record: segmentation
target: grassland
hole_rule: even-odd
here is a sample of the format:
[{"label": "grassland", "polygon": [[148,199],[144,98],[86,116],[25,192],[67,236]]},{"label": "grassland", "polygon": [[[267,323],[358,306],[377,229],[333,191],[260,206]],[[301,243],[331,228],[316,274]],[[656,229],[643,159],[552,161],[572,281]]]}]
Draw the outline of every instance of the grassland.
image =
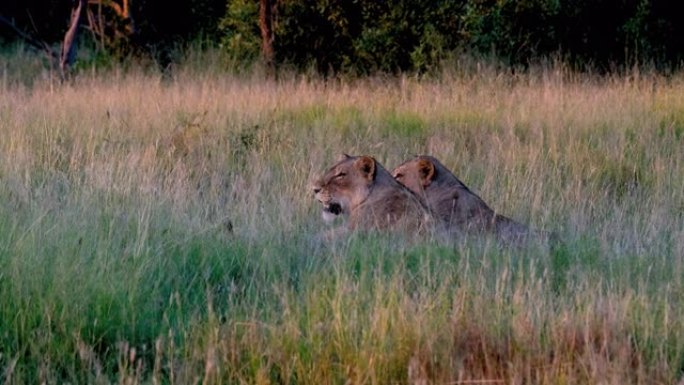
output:
[{"label": "grassland", "polygon": [[[517,76],[490,68],[423,79],[411,77],[324,81],[285,76],[268,82],[255,75],[235,76],[180,66],[171,80],[149,70],[84,74],[64,86],[45,79],[17,83],[8,63],[0,90],[0,380],[6,383],[185,383],[382,384],[387,383],[640,384],[677,383],[684,368],[684,78],[635,75],[604,78],[568,73],[561,68],[541,69]],[[414,154],[427,153],[438,157],[495,209],[532,226],[557,232],[566,245],[551,252],[542,248],[503,249],[479,240],[405,242],[396,236],[358,234],[336,244],[322,243],[317,236],[323,225],[307,183],[342,152],[373,155],[389,169]]]}]

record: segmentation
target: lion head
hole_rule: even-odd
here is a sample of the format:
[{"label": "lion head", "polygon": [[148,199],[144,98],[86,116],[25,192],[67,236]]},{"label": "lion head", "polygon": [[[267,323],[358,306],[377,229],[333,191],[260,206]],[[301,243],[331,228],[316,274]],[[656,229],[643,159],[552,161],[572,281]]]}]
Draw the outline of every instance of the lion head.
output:
[{"label": "lion head", "polygon": [[366,228],[375,227],[379,228],[394,227],[399,223],[410,223],[417,226],[424,221],[427,210],[415,195],[395,180],[383,166],[372,157],[368,156],[350,156],[345,154],[316,181],[312,186],[315,197],[322,205],[322,215],[325,220],[330,220],[341,215],[349,218],[349,226],[353,228],[360,226]]},{"label": "lion head", "polygon": [[392,174],[394,178],[421,198],[434,214],[446,227],[460,231],[465,230],[488,230],[494,226],[495,213],[480,197],[475,194],[448,169],[434,157],[421,155],[404,162],[393,170]]},{"label": "lion head", "polygon": [[372,157],[366,156],[354,157],[344,154],[337,163],[328,169],[323,176],[314,182],[313,189],[315,197],[323,206],[322,212],[323,217],[326,221],[330,220],[339,215],[348,215],[350,212],[350,208],[357,205],[367,197],[370,191],[369,187],[374,180],[376,163]]},{"label": "lion head", "polygon": [[496,213],[478,196],[474,193],[448,169],[434,157],[422,155],[414,157],[395,168],[392,173],[393,177],[417,195],[447,229],[458,232],[491,232],[495,234],[502,240],[509,243],[518,243],[528,237],[530,230],[525,226],[505,216]]}]

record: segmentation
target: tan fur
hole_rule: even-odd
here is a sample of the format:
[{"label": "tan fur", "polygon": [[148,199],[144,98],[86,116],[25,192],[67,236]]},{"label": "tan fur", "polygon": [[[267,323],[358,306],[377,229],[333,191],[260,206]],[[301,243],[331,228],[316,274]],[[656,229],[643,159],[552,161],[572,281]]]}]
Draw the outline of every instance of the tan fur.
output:
[{"label": "tan fur", "polygon": [[431,211],[438,221],[451,232],[492,232],[504,240],[513,241],[526,237],[529,232],[526,226],[502,215],[497,214],[478,196],[474,193],[449,170],[435,158],[430,156],[417,156],[405,162],[393,170],[392,174],[396,180],[415,193]]},{"label": "tan fur", "polygon": [[313,189],[316,199],[322,203],[324,219],[340,215],[347,217],[348,221],[347,225],[349,230],[365,229],[397,229],[414,232],[424,230],[429,220],[428,211],[417,197],[410,191],[396,181],[382,165],[370,156],[351,156],[345,155],[313,184]]}]

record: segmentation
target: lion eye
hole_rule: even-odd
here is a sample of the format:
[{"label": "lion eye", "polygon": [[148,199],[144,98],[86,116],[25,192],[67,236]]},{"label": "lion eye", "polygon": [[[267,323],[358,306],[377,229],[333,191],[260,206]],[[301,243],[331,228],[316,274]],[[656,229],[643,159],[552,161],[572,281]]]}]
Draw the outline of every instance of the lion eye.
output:
[{"label": "lion eye", "polygon": [[336,174],[334,178],[337,178],[335,179],[340,178],[346,176],[346,173],[345,172],[341,172],[337,174],[337,176]]}]

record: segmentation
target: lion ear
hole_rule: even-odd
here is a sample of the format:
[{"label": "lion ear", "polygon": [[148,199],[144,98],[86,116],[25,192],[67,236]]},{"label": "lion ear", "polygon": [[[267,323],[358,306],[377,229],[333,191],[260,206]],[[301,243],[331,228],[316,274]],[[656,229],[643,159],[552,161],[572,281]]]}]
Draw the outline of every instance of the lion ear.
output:
[{"label": "lion ear", "polygon": [[354,164],[355,168],[361,172],[364,177],[370,181],[375,178],[376,166],[376,162],[374,158],[367,156],[361,156],[356,159]]},{"label": "lion ear", "polygon": [[418,170],[420,179],[423,187],[429,186],[435,176],[436,172],[434,164],[430,161],[426,159],[420,159],[418,162]]},{"label": "lion ear", "polygon": [[352,157],[351,156],[345,153],[343,153],[339,155],[337,161],[340,162],[348,159]]}]

